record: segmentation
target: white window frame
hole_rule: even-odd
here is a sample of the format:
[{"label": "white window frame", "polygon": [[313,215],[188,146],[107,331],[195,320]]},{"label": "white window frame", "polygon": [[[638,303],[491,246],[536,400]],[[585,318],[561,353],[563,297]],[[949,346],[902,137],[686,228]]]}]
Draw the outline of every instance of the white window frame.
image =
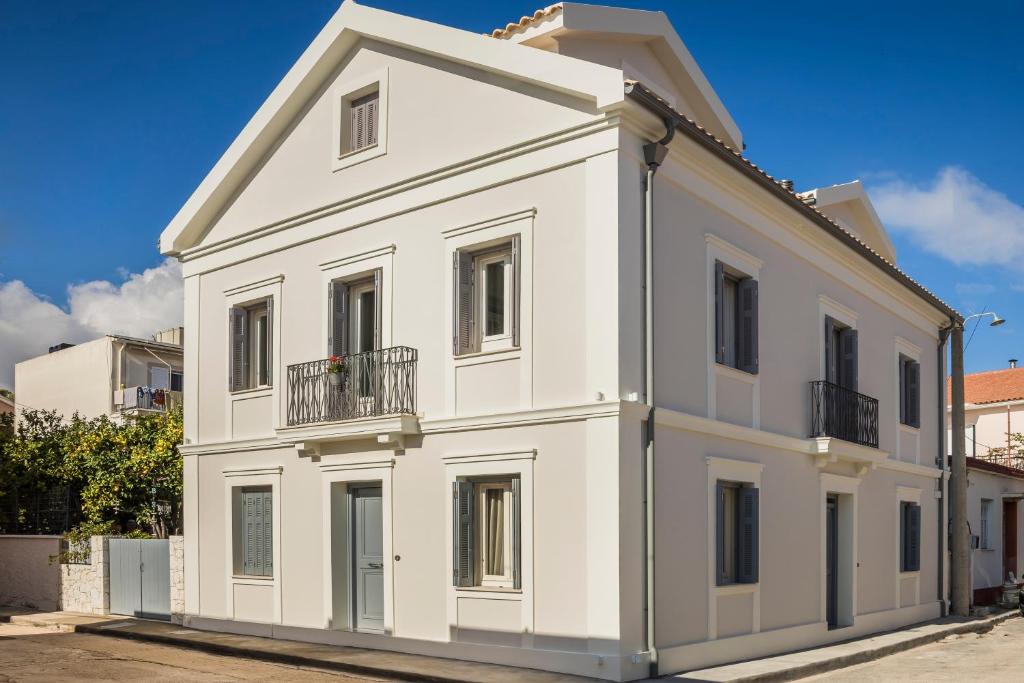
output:
[{"label": "white window frame", "polygon": [[[474,284],[474,307],[480,322],[477,331],[480,352],[485,352],[513,348],[513,311],[514,299],[513,295],[514,279],[512,271],[512,245],[502,245],[492,250],[485,249],[482,253],[474,256],[475,279]],[[487,313],[487,295],[490,283],[487,277],[488,266],[496,263],[502,263],[503,291],[503,321],[502,332],[492,335],[486,335]]]},{"label": "white window frame", "polygon": [[717,383],[720,377],[725,377],[751,385],[751,428],[760,429],[761,382],[760,374],[754,375],[716,361],[716,345],[715,262],[721,262],[734,274],[739,273],[757,281],[760,289],[763,261],[759,258],[715,235],[709,233],[705,235],[706,251],[706,276],[705,281],[707,289],[706,310],[707,395],[707,410],[709,419],[717,419]]},{"label": "white window frame", "polygon": [[[224,481],[225,541],[225,588],[227,599],[227,618],[234,619],[235,609],[234,602],[234,585],[272,586],[273,623],[280,624],[282,611],[281,594],[281,520],[282,499],[281,492],[281,481],[283,466],[256,466],[252,467],[226,468],[221,471]],[[271,488],[272,504],[272,537],[273,575],[265,577],[238,575],[234,574],[234,559],[235,542],[234,535],[235,489],[266,487]]]},{"label": "white window frame", "polygon": [[[365,314],[363,307],[362,295],[366,293],[375,293],[374,280],[372,278],[359,280],[349,285],[348,293],[349,297],[349,337],[350,343],[349,354],[356,354],[373,350],[373,340],[371,339],[369,348],[363,348],[361,335]],[[376,325],[375,312],[372,317],[371,324]],[[375,300],[374,307],[380,306],[379,302]]]},{"label": "white window frame", "polygon": [[[707,640],[718,639],[718,599],[723,596],[751,594],[752,598],[751,633],[759,633],[761,629],[761,581],[754,583],[743,583],[717,584],[717,485],[719,481],[744,485],[759,489],[759,508],[764,506],[764,492],[762,484],[763,463],[710,456],[705,459],[707,468],[707,522],[706,526],[707,590],[708,601],[707,610]],[[758,530],[759,546],[763,547],[764,543],[761,520],[763,516],[759,510],[758,519]]]},{"label": "white window frame", "polygon": [[[282,352],[281,335],[283,315],[282,296],[284,275],[277,275],[266,279],[241,285],[224,290],[226,308],[225,319],[225,354],[226,362],[225,440],[230,440],[234,432],[233,417],[233,404],[237,401],[250,400],[266,396],[272,396],[272,429],[277,430],[283,425],[286,408],[282,401],[285,394],[282,388],[286,383],[286,378],[282,377]],[[230,329],[230,310],[235,307],[243,307],[268,299],[273,299],[274,322],[271,326],[271,341],[272,356],[270,360],[272,384],[268,386],[232,392],[230,387],[232,343]]]},{"label": "white window frame", "polygon": [[533,303],[533,247],[536,210],[532,208],[447,229],[442,232],[445,239],[445,326],[440,332],[444,349],[451,349],[453,332],[455,328],[453,269],[451,265],[456,251],[463,249],[473,250],[477,245],[496,244],[511,240],[517,233],[520,238],[519,269],[520,279],[517,306],[519,306],[519,345],[456,356],[449,350],[444,356],[445,408],[447,416],[457,415],[456,374],[459,368],[471,365],[498,363],[515,359],[520,359],[520,406],[524,409],[533,408],[533,347],[532,343]]},{"label": "white window frame", "polygon": [[[505,588],[513,588],[512,563],[512,485],[510,480],[485,480],[474,482],[476,501],[476,514],[478,519],[474,520],[477,530],[477,556],[474,560],[476,567],[476,584],[482,587]],[[497,490],[502,491],[503,561],[504,571],[500,574],[486,574],[486,549],[488,544],[485,503],[488,491]]]},{"label": "white window frame", "polygon": [[994,499],[980,498],[979,550],[994,550],[991,544],[991,522],[992,520],[991,513],[993,506]]},{"label": "white window frame", "polygon": [[[450,492],[457,480],[469,479],[474,481],[503,480],[518,476],[520,483],[520,532],[521,546],[520,569],[520,589],[502,588],[483,586],[457,587],[447,583],[447,606],[448,634],[456,634],[458,627],[458,601],[460,597],[474,597],[497,600],[508,600],[521,602],[522,648],[532,648],[534,636],[534,514],[534,466],[537,450],[522,451],[490,451],[471,453],[459,453],[441,456],[445,466],[445,492]],[[446,576],[453,576],[453,534],[449,531],[446,535]],[[446,505],[445,529],[452,530],[455,524],[451,505]]]},{"label": "white window frame", "polygon": [[[333,109],[332,124],[331,170],[335,172],[387,154],[388,143],[388,110],[389,70],[387,66],[339,83],[332,91]],[[351,102],[376,91],[378,95],[377,144],[349,151],[346,144]]]},{"label": "white window frame", "polygon": [[[269,356],[258,331],[259,327],[270,325],[269,312],[266,298],[262,301],[255,303],[246,308],[246,314],[248,318],[248,329],[250,333],[250,361],[248,384],[247,390],[256,390],[270,387],[271,383],[267,381],[271,376],[270,371],[272,360]],[[266,336],[268,341],[272,340],[273,330],[269,329]]]}]

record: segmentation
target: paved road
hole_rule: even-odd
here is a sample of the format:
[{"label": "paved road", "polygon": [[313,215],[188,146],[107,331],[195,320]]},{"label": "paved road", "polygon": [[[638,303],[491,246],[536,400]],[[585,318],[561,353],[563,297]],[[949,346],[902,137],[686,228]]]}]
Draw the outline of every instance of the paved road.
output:
[{"label": "paved road", "polygon": [[385,679],[365,678],[333,672],[260,662],[244,659],[207,654],[191,650],[88,634],[54,632],[46,629],[0,623],[0,683],[21,682],[43,683],[53,681],[192,681],[206,683],[236,681],[280,681],[308,683],[351,683],[355,681],[379,681]]},{"label": "paved road", "polygon": [[899,682],[922,682],[935,683],[941,681],[1024,681],[1024,619],[1014,618],[1000,624],[987,633],[950,636],[936,643],[886,657],[882,659],[803,680],[851,683],[872,681]]}]

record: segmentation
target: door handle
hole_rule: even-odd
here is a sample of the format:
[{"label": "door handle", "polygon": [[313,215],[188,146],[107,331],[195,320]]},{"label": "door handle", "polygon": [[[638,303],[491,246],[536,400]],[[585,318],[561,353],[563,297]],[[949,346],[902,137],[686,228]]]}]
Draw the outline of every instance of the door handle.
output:
[{"label": "door handle", "polygon": [[372,562],[368,563],[369,568],[373,568],[378,569],[383,568],[383,563],[379,563]]}]

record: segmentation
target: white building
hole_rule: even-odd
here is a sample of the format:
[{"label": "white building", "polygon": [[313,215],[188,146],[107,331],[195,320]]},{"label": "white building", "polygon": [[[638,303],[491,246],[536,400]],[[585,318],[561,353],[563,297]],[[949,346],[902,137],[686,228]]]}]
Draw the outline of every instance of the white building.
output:
[{"label": "white building", "polygon": [[126,413],[149,413],[160,412],[181,400],[183,385],[183,332],[179,327],[158,334],[152,339],[142,339],[120,335],[108,335],[80,344],[58,344],[50,348],[49,353],[17,363],[15,367],[15,395],[20,406],[42,410],[54,410],[68,420],[76,412],[86,419],[103,415],[118,417]]},{"label": "white building", "polygon": [[966,447],[968,474],[968,518],[972,537],[971,564],[973,580],[973,598],[976,605],[987,605],[997,602],[1011,573],[1019,582],[1024,563],[1024,507],[1020,504],[1024,495],[1024,453],[1013,435],[1024,433],[1024,368],[1016,368],[1017,360],[1011,360],[1008,368],[965,375],[965,405]]},{"label": "white building", "polygon": [[[797,195],[740,157],[742,134],[663,14],[564,3],[485,36],[345,2],[167,227],[160,248],[184,262],[186,319],[185,484],[186,623],[195,627],[455,657],[627,680],[841,640],[936,617],[943,611],[946,571],[940,330],[959,316],[894,266],[895,254],[859,183]],[[647,161],[662,161],[654,183],[652,260],[644,259]],[[644,316],[647,272],[652,282],[652,315]],[[330,355],[342,356],[344,370],[330,377]]]}]

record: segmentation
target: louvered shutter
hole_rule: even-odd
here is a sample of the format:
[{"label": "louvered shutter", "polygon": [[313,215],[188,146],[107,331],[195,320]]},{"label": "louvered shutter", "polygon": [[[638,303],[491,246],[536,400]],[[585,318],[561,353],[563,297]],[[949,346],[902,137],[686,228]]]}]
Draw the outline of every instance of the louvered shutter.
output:
[{"label": "louvered shutter", "polygon": [[272,576],[274,569],[273,557],[272,508],[272,491],[262,491],[263,507],[263,526],[262,530],[263,546],[263,576]]},{"label": "louvered shutter", "polygon": [[453,298],[454,316],[453,346],[455,355],[460,355],[472,352],[474,348],[474,299],[473,295],[474,269],[474,260],[471,254],[459,249],[454,254],[453,276],[454,286]]},{"label": "louvered shutter", "polygon": [[909,544],[910,540],[909,521],[909,510],[910,504],[902,502],[899,504],[900,516],[900,571],[907,571],[909,564]]},{"label": "louvered shutter", "polygon": [[858,390],[858,333],[856,329],[847,328],[841,331],[839,336],[840,350],[840,383],[844,388],[854,391]]},{"label": "louvered shutter", "polygon": [[255,575],[255,501],[252,495],[247,492],[242,492],[242,510],[244,525],[243,574],[249,576]]},{"label": "louvered shutter", "polygon": [[382,269],[377,268],[373,273],[374,293],[374,344],[373,349],[378,350],[382,348],[382,282]]},{"label": "louvered shutter", "polygon": [[758,374],[758,283],[756,279],[748,278],[739,282],[737,289],[737,296],[739,300],[738,330],[739,346],[739,369],[752,374]]},{"label": "louvered shutter", "polygon": [[827,315],[825,318],[825,328],[824,332],[825,336],[825,381],[838,385],[838,368],[836,363],[835,334],[835,320]]},{"label": "louvered shutter", "polygon": [[920,427],[920,393],[919,389],[920,377],[920,364],[915,361],[908,361],[906,364],[906,424],[913,427]]},{"label": "louvered shutter", "polygon": [[907,376],[908,362],[904,357],[900,356],[898,361],[899,375],[899,396],[900,400],[899,411],[900,424],[909,424],[908,409],[908,391]]},{"label": "louvered shutter", "polygon": [[360,100],[352,102],[350,116],[350,151],[356,151],[366,146],[366,107]]},{"label": "louvered shutter", "polygon": [[521,479],[517,477],[511,481],[511,517],[512,536],[511,540],[512,552],[512,568],[513,588],[522,589],[522,566],[521,549],[522,545],[521,532]]},{"label": "louvered shutter", "polygon": [[348,310],[349,302],[348,287],[345,283],[337,281],[329,283],[329,301],[330,317],[328,347],[330,356],[345,356],[348,352]]},{"label": "louvered shutter", "polygon": [[726,354],[725,343],[725,308],[725,296],[724,292],[725,278],[724,264],[720,261],[716,261],[714,275],[715,319],[715,341],[716,345],[715,354],[715,359],[717,363],[725,363]]},{"label": "louvered shutter", "polygon": [[737,583],[757,583],[759,568],[759,489],[751,487],[743,487],[738,490],[739,503],[738,520]]},{"label": "louvered shutter", "polygon": [[265,530],[263,508],[264,502],[262,492],[250,492],[249,495],[253,503],[254,555],[253,563],[254,569],[253,574],[259,576],[265,576],[265,541],[264,534]]},{"label": "louvered shutter", "polygon": [[378,138],[379,116],[379,95],[375,93],[368,97],[365,105],[366,109],[366,146],[373,146],[377,144]]},{"label": "louvered shutter", "polygon": [[246,311],[239,307],[231,307],[230,312],[230,325],[231,347],[230,372],[229,382],[231,391],[238,391],[247,388],[249,370],[248,353],[249,349],[247,323],[248,319]]},{"label": "louvered shutter", "polygon": [[521,298],[521,238],[518,234],[513,237],[512,244],[512,277],[511,302],[512,334],[512,342],[514,346],[520,346]]},{"label": "louvered shutter", "polygon": [[267,338],[265,351],[266,385],[271,387],[274,382],[273,376],[274,366],[273,341],[274,333],[274,299],[271,297],[266,300],[267,318],[267,328],[266,332]]},{"label": "louvered shutter", "polygon": [[716,482],[716,523],[715,527],[716,535],[716,585],[722,585],[726,583],[725,550],[725,502],[724,485],[720,482]]},{"label": "louvered shutter", "polygon": [[462,481],[455,481],[453,485],[453,586],[472,586],[474,582],[474,568],[473,564],[474,552],[474,487],[472,482]]},{"label": "louvered shutter", "polygon": [[908,528],[909,534],[907,571],[918,571],[920,568],[920,506],[916,504],[908,504]]}]

